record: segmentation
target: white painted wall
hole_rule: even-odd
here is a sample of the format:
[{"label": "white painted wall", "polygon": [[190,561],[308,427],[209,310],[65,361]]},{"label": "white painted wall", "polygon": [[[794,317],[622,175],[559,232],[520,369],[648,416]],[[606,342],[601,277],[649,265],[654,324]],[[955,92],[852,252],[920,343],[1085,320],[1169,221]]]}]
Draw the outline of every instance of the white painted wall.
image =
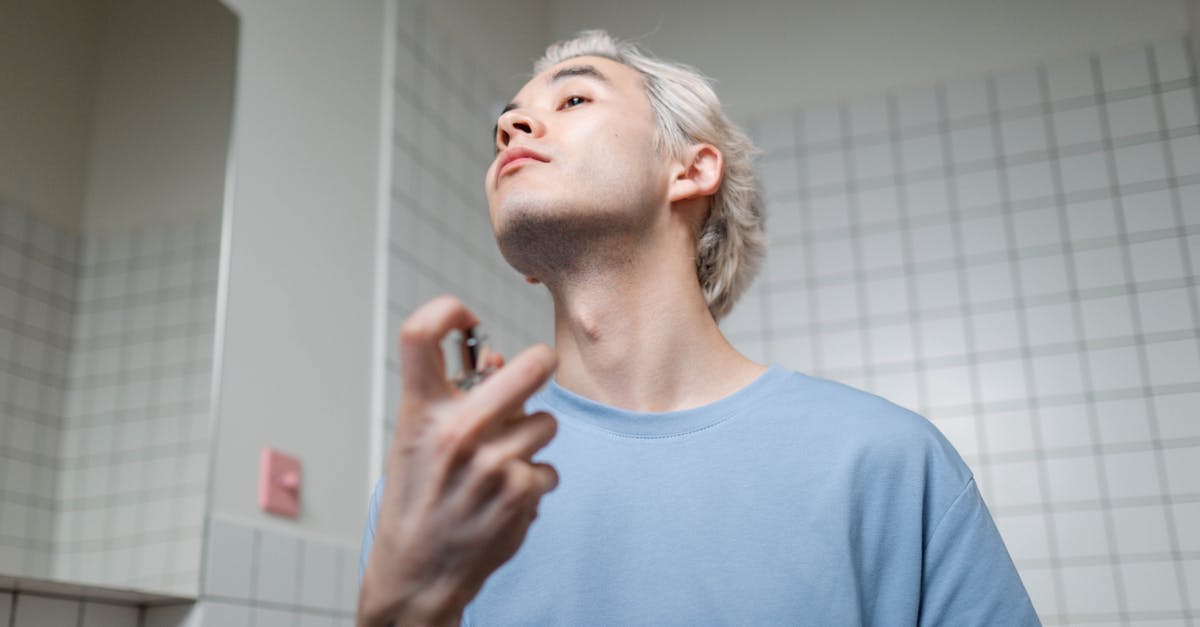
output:
[{"label": "white painted wall", "polygon": [[159,224],[210,219],[220,213],[230,123],[237,26],[229,10],[214,0],[175,1],[168,6],[152,0],[38,2],[21,0],[0,5],[0,165],[0,198],[56,226],[89,233],[113,233]]},{"label": "white painted wall", "polygon": [[607,4],[590,0],[554,0],[550,32],[556,40],[584,28],[604,28],[621,37],[638,38],[654,53],[693,64],[718,80],[718,93],[729,110],[740,116],[783,110],[800,103],[823,102],[909,84],[920,84],[1136,44],[1160,41],[1186,32],[1185,0],[1057,0],[1007,0],[1003,2],[951,0],[759,0],[754,2],[651,0]]},{"label": "white painted wall", "polygon": [[36,0],[15,0],[0,3],[0,139],[0,199],[51,224],[77,232],[81,220],[86,150],[90,129],[101,22],[108,3],[77,0],[49,3]]},{"label": "white painted wall", "polygon": [[1194,66],[1200,66],[1200,44],[1196,43],[1200,41],[1200,0],[1187,0],[1188,25],[1191,44],[1191,50]]},{"label": "white painted wall", "polygon": [[[111,3],[98,49],[100,59],[91,128],[87,144],[87,168],[83,193],[82,230],[87,233],[116,233],[152,225],[210,220],[221,213],[232,109],[237,30],[237,22],[229,9],[214,0],[177,1],[165,4],[156,0],[124,0]],[[53,82],[54,72],[45,76]]]},{"label": "white painted wall", "polygon": [[[375,217],[383,60],[384,0],[338,3],[280,0],[226,0],[240,18],[234,142],[235,157],[228,302],[217,412],[218,423],[210,513],[245,520],[257,525],[357,540],[366,512],[366,495],[360,487],[367,468]],[[259,453],[267,445],[298,455],[304,464],[303,511],[298,522],[271,517],[255,507]]]}]

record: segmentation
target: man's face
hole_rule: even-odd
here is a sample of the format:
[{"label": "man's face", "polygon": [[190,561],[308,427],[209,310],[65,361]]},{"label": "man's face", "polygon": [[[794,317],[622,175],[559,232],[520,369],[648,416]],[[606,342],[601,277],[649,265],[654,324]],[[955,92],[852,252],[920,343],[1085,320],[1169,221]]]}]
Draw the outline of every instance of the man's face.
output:
[{"label": "man's face", "polygon": [[568,238],[611,229],[644,228],[666,201],[668,188],[667,161],[655,147],[655,117],[637,70],[602,57],[571,58],[542,72],[523,87],[497,122],[496,145],[497,155],[487,173],[485,185],[491,220],[503,253],[520,272],[538,274],[523,257],[545,243],[531,240],[532,227],[540,237]]}]

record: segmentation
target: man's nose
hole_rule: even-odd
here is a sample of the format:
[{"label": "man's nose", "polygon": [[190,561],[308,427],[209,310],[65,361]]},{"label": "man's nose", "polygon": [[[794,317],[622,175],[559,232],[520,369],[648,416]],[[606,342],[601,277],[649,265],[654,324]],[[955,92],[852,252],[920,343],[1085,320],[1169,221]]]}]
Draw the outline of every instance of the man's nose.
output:
[{"label": "man's nose", "polygon": [[503,114],[499,119],[496,140],[498,148],[502,150],[508,146],[514,137],[521,135],[527,135],[538,138],[543,132],[542,124],[534,117],[521,109],[513,109]]}]

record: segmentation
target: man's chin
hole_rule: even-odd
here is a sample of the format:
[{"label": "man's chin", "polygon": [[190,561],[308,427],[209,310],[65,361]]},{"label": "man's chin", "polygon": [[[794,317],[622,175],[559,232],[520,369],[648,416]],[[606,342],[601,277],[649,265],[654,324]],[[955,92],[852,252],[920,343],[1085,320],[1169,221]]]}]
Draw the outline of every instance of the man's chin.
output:
[{"label": "man's chin", "polygon": [[605,210],[601,207],[582,207],[558,203],[548,203],[544,202],[508,203],[493,214],[494,231],[499,249],[508,263],[523,275],[542,277],[543,282],[584,270],[590,263],[608,264],[625,257],[626,249],[647,226],[630,214]]}]

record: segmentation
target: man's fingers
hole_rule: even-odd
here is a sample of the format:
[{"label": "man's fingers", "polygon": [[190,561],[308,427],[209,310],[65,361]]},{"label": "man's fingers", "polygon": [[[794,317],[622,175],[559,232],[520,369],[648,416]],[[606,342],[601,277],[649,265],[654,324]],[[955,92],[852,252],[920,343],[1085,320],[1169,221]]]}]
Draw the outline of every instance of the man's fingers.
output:
[{"label": "man's fingers", "polygon": [[551,377],[557,365],[557,359],[553,350],[545,345],[536,345],[527,349],[502,368],[474,388],[464,400],[462,415],[467,422],[461,427],[468,440],[474,440],[492,424],[523,411],[525,401]]},{"label": "man's fingers", "polygon": [[552,415],[546,412],[537,412],[520,419],[519,424],[512,428],[508,429],[502,437],[494,442],[495,446],[502,447],[503,453],[510,457],[531,460],[532,456],[552,441],[557,431],[557,421]]},{"label": "man's fingers", "polygon": [[444,358],[441,346],[442,338],[453,329],[465,330],[478,324],[476,316],[466,308],[462,302],[453,296],[441,296],[424,304],[406,319],[400,330],[400,358],[403,382],[403,394],[422,398],[449,390],[446,380]]},{"label": "man's fingers", "polygon": [[556,488],[559,480],[556,470],[547,463],[531,463],[521,460],[514,460],[507,465],[502,485],[497,495],[486,507],[483,513],[484,519],[496,520],[531,519],[530,515],[535,511],[542,496]]}]

